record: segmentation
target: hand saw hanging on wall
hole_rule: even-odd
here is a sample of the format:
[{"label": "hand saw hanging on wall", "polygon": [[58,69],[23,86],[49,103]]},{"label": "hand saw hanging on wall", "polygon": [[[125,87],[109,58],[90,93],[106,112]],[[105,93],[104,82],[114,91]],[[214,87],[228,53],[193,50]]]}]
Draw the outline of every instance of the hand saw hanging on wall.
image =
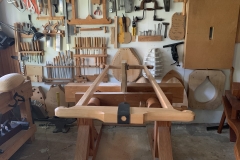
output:
[{"label": "hand saw hanging on wall", "polygon": [[38,6],[36,0],[23,0],[25,6],[29,11],[33,13],[37,13],[39,16],[40,12],[38,8]]}]

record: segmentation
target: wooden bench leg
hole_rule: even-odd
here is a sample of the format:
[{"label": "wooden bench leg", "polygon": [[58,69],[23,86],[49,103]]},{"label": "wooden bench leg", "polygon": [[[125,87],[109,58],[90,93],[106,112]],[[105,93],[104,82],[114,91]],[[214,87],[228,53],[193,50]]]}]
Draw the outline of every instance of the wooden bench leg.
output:
[{"label": "wooden bench leg", "polygon": [[150,133],[149,132],[149,137],[154,137],[153,138],[153,143],[151,143],[151,138],[150,139],[150,144],[152,148],[153,159],[155,160],[155,158],[159,158],[159,160],[172,160],[172,150],[171,141],[170,132],[171,122],[155,122],[154,127],[154,131]]},{"label": "wooden bench leg", "polygon": [[158,127],[158,133],[157,140],[158,148],[158,152],[159,160],[173,160],[172,151],[171,139],[169,127]]},{"label": "wooden bench leg", "polygon": [[75,156],[74,160],[88,160],[89,153],[90,141],[90,126],[86,125],[81,125],[79,126],[78,127],[78,133],[76,147]]},{"label": "wooden bench leg", "polygon": [[217,133],[218,131],[218,133],[222,133],[223,126],[226,119],[225,111],[223,111],[223,112],[220,123],[218,129]]}]

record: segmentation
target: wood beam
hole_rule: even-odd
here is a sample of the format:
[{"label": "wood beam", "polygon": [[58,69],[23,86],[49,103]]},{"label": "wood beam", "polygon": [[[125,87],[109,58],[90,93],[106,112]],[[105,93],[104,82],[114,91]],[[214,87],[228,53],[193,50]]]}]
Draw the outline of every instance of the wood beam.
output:
[{"label": "wood beam", "polygon": [[76,147],[75,156],[74,160],[88,160],[89,153],[90,141],[90,127],[86,125],[82,125],[78,127],[78,133]]},{"label": "wood beam", "polygon": [[122,77],[121,82],[121,92],[127,92],[127,65],[126,60],[124,60],[120,63],[122,63],[121,70],[122,75],[120,76]]},{"label": "wood beam", "polygon": [[[101,103],[101,106],[118,106],[119,103],[123,102],[127,102],[131,105],[129,106],[138,106],[140,105],[140,101],[145,101],[145,102],[150,98],[157,98],[155,93],[153,92],[115,92],[95,92],[92,96],[95,98],[99,99]],[[85,92],[77,92],[75,95],[75,100],[78,101],[82,98]],[[165,93],[167,98],[170,100],[172,99],[172,94],[170,93]],[[160,102],[158,108],[160,108],[161,107]],[[91,103],[90,100],[89,103]]]},{"label": "wood beam", "polygon": [[171,139],[170,134],[170,128],[168,127],[158,127],[158,133],[157,137],[158,147],[158,155],[160,160],[173,160],[172,151]]},{"label": "wood beam", "polygon": [[[173,83],[158,83],[159,87],[163,90],[164,93],[169,92],[167,93],[172,93],[172,102],[175,103],[182,103],[183,101],[183,93],[184,89],[182,85],[181,84]],[[93,83],[68,83],[65,87],[65,96],[66,102],[76,102],[79,100],[75,101],[75,93],[78,92],[86,92],[91,85]],[[134,83],[128,83],[127,86],[127,91],[130,92],[154,92],[154,90],[151,84],[149,83],[142,84]],[[101,83],[100,85],[96,87],[94,92],[121,92],[121,87],[119,83]]]},{"label": "wood beam", "polygon": [[[131,107],[130,110],[130,118],[131,116],[130,124],[142,124],[149,121],[175,121],[188,122],[194,120],[194,116],[195,116],[193,112],[188,110],[183,111],[179,111],[174,109],[156,108],[149,108]],[[110,106],[112,107],[106,106],[76,106],[68,108],[64,107],[59,107],[55,109],[55,115],[59,117],[70,118],[83,118],[96,119],[100,120],[105,123],[117,123],[117,117],[118,107],[116,106]]]},{"label": "wood beam", "polygon": [[96,79],[88,89],[80,100],[77,104],[78,106],[87,105],[87,104],[91,98],[96,89],[96,88],[103,79],[107,73],[109,69],[109,67],[110,66],[106,65],[104,70],[102,72]]},{"label": "wood beam", "polygon": [[148,79],[152,85],[155,92],[163,108],[173,108],[173,107],[170,102],[169,102],[167,98],[160,87],[159,86],[156,81],[153,77],[152,75],[146,66],[144,66],[144,70],[148,78]]}]

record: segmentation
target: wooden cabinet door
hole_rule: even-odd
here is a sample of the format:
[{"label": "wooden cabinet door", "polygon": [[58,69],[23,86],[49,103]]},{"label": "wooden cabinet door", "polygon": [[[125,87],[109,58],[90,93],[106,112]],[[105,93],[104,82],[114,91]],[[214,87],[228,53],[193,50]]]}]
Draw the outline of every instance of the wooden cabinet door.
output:
[{"label": "wooden cabinet door", "polygon": [[239,11],[239,5],[237,5],[235,1],[231,0],[189,0],[188,5],[188,10],[186,28],[185,45],[184,64],[184,68],[191,69],[227,69],[232,67],[232,64],[234,52],[237,27]]}]

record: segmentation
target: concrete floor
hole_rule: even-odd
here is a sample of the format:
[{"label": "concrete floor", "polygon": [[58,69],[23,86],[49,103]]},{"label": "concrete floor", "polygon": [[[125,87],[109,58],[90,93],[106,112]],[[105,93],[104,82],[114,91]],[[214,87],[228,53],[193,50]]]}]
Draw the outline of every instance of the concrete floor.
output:
[{"label": "concrete floor", "polygon": [[[173,124],[172,129],[172,143],[174,160],[235,160],[234,151],[234,143],[229,142],[229,130],[225,129],[222,134],[219,134],[215,131],[206,131],[206,124]],[[124,127],[104,126],[101,140],[97,156],[97,160],[152,160],[146,127]],[[31,144],[25,144],[12,156],[10,160],[73,160],[74,158],[75,147],[77,132],[77,127],[73,126],[68,133],[52,133],[53,127],[46,129],[43,127],[39,127],[35,135],[35,141]]]}]

